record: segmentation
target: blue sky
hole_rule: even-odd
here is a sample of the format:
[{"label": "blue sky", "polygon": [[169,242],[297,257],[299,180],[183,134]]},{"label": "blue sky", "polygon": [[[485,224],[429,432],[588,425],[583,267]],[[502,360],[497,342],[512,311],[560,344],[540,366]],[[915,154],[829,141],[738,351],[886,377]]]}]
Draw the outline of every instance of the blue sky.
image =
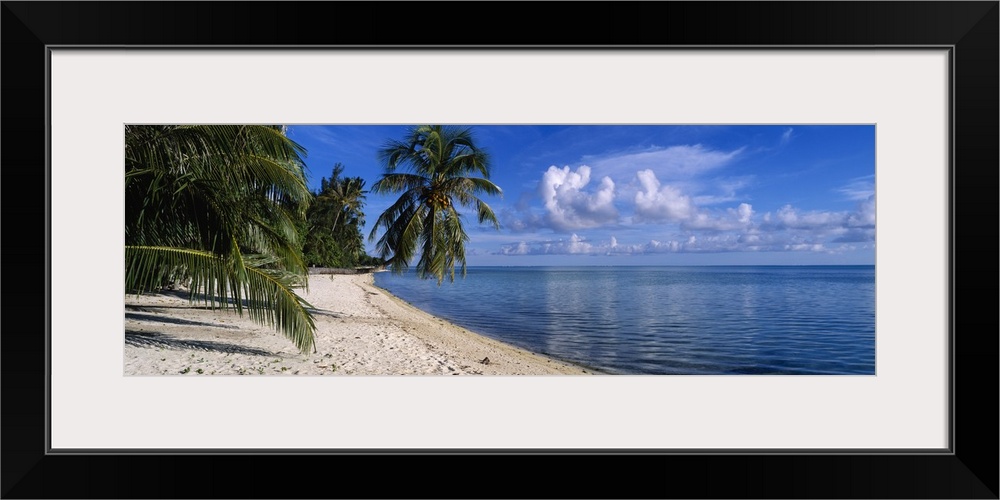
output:
[{"label": "blue sky", "polygon": [[[476,143],[491,154],[491,180],[503,190],[503,196],[485,199],[499,216],[502,229],[479,225],[471,211],[464,221],[471,240],[467,246],[468,265],[756,265],[875,264],[875,127],[871,125],[694,125],[690,126],[558,125],[471,125]],[[367,190],[383,173],[375,153],[389,139],[403,139],[407,125],[290,125],[288,136],[309,150],[306,159],[310,190],[318,190],[321,178],[330,176],[334,163],[343,163],[345,176],[365,178]],[[370,227],[364,229],[366,240],[372,224],[396,197],[368,193],[364,210]]]}]

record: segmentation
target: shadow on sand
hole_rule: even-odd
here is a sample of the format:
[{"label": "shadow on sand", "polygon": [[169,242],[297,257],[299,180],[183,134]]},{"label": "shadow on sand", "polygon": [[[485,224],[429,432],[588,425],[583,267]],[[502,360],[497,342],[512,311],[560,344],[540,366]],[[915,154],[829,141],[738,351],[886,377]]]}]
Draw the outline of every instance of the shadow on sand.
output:
[{"label": "shadow on sand", "polygon": [[267,356],[275,355],[269,351],[220,342],[184,339],[177,339],[161,333],[153,332],[141,332],[125,330],[125,344],[133,346],[147,348],[185,349],[236,354]]},{"label": "shadow on sand", "polygon": [[189,320],[154,314],[148,314],[125,312],[125,318],[137,321],[147,321],[180,325],[201,326],[230,329],[240,329],[236,326],[230,325],[221,325],[216,323],[199,321]]},{"label": "shadow on sand", "polygon": [[[195,295],[192,300],[190,292],[171,290],[158,291],[149,295],[159,295],[173,297],[183,299],[189,302],[183,305],[142,305],[144,306],[126,304],[126,309],[144,312],[156,312],[156,310],[174,310],[183,309],[206,310],[225,310],[230,311],[238,316],[235,307],[235,302],[232,298],[227,300],[227,308],[223,309],[221,303],[214,306],[209,305],[206,299],[207,295],[199,294]],[[343,315],[325,309],[311,308],[305,308],[311,314],[339,318]],[[250,303],[246,300],[241,301],[243,308],[248,308]],[[135,318],[138,319],[155,319],[151,317],[147,318]],[[130,313],[126,313],[127,318]],[[154,320],[161,321],[159,318]]]}]

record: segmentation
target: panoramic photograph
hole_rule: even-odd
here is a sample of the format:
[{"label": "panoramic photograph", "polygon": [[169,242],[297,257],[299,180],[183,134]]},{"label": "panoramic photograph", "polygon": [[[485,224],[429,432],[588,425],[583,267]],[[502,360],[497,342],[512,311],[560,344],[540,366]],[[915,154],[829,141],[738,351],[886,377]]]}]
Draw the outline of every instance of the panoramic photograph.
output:
[{"label": "panoramic photograph", "polygon": [[875,234],[875,125],[507,125],[503,124],[281,125],[125,125],[125,219],[124,374],[133,376],[344,375],[876,375]]}]

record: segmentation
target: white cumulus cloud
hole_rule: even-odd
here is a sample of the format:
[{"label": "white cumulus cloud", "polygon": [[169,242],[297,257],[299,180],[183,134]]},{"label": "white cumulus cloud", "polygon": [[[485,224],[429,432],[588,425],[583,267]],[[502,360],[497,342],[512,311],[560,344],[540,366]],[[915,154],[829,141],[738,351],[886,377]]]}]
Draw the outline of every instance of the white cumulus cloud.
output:
[{"label": "white cumulus cloud", "polygon": [[778,222],[786,228],[799,229],[814,229],[838,227],[842,226],[847,218],[847,214],[843,212],[817,211],[803,212],[789,205],[785,205],[777,211],[776,216]]},{"label": "white cumulus cloud", "polygon": [[752,205],[745,203],[741,203],[735,211],[738,217],[738,221],[742,223],[749,223],[753,214]]},{"label": "white cumulus cloud", "polygon": [[598,254],[609,253],[617,244],[616,240],[612,237],[610,244],[598,244],[592,243],[574,233],[568,240],[542,241],[530,243],[523,241],[514,244],[502,245],[498,253],[502,255],[536,255],[559,254]]},{"label": "white cumulus cloud", "polygon": [[785,245],[785,249],[791,251],[803,251],[822,252],[826,250],[823,244],[817,244],[804,243],[800,244],[791,244]]},{"label": "white cumulus cloud", "polygon": [[668,221],[680,221],[689,219],[694,211],[694,207],[689,197],[673,186],[667,185],[662,185],[653,171],[648,169],[635,173],[638,179],[642,189],[636,193],[634,200],[636,214],[643,220],[663,222]]},{"label": "white cumulus cloud", "polygon": [[717,215],[701,211],[694,213],[690,219],[683,224],[684,229],[700,229],[718,231],[743,230],[749,227],[752,223],[752,219],[754,212],[751,205],[746,203],[742,203],[736,208],[729,208],[724,213]]},{"label": "white cumulus cloud", "polygon": [[850,227],[875,227],[875,196],[873,193],[864,201],[860,203],[857,211],[849,216],[847,222]]},{"label": "white cumulus cloud", "polygon": [[585,190],[591,179],[591,167],[584,165],[573,171],[567,166],[560,168],[551,165],[543,176],[538,188],[538,192],[543,201],[546,212],[546,220],[551,227],[557,230],[570,230],[596,227],[618,221],[618,212],[613,203],[615,196],[615,183],[608,177],[602,178],[596,191],[589,192]]}]

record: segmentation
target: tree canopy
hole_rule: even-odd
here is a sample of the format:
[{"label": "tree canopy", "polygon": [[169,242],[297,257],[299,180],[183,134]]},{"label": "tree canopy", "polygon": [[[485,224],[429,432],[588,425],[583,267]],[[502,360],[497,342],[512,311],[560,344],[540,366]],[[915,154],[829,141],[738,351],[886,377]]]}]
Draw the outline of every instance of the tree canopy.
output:
[{"label": "tree canopy", "polygon": [[349,268],[368,263],[370,259],[365,252],[364,241],[361,228],[365,223],[365,216],[363,210],[366,196],[365,180],[359,177],[342,177],[344,166],[338,163],[334,165],[330,179],[322,178],[319,191],[312,193],[313,200],[306,215],[304,246],[303,251],[306,264],[312,266]]},{"label": "tree canopy", "polygon": [[139,293],[158,289],[172,280],[188,282],[192,300],[201,300],[215,307],[233,307],[242,315],[245,310],[252,320],[275,327],[305,352],[314,347],[314,324],[306,302],[292,290],[308,283],[297,229],[312,198],[306,186],[302,156],[306,151],[285,135],[281,126],[247,125],[129,125],[125,127],[125,270],[127,291]]},{"label": "tree canopy", "polygon": [[440,286],[446,275],[454,282],[456,264],[461,268],[462,277],[466,275],[465,243],[469,241],[458,206],[474,209],[479,223],[490,223],[499,230],[500,224],[492,209],[479,195],[502,195],[501,189],[490,181],[490,157],[486,150],[476,145],[470,128],[434,125],[423,125],[412,128],[403,140],[389,140],[378,154],[384,168],[383,176],[372,186],[372,193],[401,193],[397,201],[379,216],[369,236],[370,241],[374,241],[379,230],[385,230],[376,243],[380,258],[385,259],[393,272],[402,273],[419,252],[416,269],[420,278],[436,277]]}]

